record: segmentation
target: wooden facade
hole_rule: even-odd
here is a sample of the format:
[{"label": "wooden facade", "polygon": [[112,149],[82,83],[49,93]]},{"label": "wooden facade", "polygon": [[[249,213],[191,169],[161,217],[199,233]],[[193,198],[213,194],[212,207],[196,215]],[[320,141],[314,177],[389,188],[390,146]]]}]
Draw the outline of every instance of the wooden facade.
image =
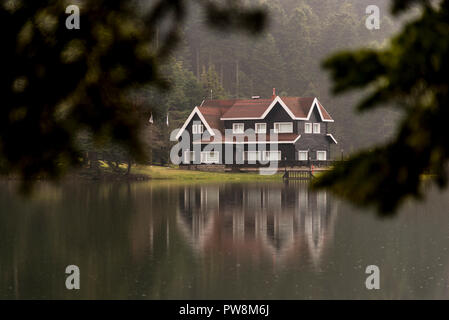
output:
[{"label": "wooden facade", "polygon": [[[332,158],[330,145],[337,142],[330,132],[328,124],[334,121],[316,99],[304,98],[297,98],[299,102],[294,105],[295,109],[282,101],[281,97],[273,97],[271,102],[265,99],[258,106],[258,101],[243,100],[243,106],[237,105],[241,100],[224,101],[220,100],[209,101],[194,109],[178,135],[178,139],[181,140],[181,134],[187,131],[189,139],[189,155],[182,154],[182,163],[186,165],[206,163],[211,164],[210,159],[215,163],[231,166],[268,166],[270,161],[292,165],[296,165],[328,163]],[[277,133],[276,140],[271,141],[272,137],[264,137],[274,132],[277,122],[289,129],[291,122],[292,130],[288,132]],[[266,124],[266,134],[254,135],[256,124]],[[242,124],[245,132],[240,134],[233,132],[233,124]],[[198,133],[199,126],[194,134],[193,125],[200,125],[202,134]],[[232,107],[233,117],[226,117]],[[241,110],[243,115],[239,117],[234,116]],[[284,100],[296,102],[295,98],[289,98]],[[306,123],[309,127],[310,133],[306,129]],[[215,132],[213,136],[210,131]]]}]

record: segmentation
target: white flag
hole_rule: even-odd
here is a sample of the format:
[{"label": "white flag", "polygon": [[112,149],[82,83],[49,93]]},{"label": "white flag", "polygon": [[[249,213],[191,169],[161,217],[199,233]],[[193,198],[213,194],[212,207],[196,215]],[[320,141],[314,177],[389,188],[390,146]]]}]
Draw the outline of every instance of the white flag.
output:
[{"label": "white flag", "polygon": [[149,123],[153,124],[153,116],[151,112],[151,115],[149,119]]}]

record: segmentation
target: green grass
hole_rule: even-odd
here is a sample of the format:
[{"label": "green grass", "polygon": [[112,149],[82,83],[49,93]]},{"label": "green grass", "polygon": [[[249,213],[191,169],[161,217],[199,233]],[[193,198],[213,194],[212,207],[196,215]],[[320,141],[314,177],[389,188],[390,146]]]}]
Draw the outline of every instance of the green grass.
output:
[{"label": "green grass", "polygon": [[142,174],[150,176],[152,179],[186,181],[212,181],[216,182],[231,181],[282,181],[282,173],[278,173],[273,175],[261,175],[258,173],[228,173],[206,172],[186,170],[182,170],[177,168],[172,168],[156,166],[146,166],[138,165],[132,167],[131,173],[136,174]]}]

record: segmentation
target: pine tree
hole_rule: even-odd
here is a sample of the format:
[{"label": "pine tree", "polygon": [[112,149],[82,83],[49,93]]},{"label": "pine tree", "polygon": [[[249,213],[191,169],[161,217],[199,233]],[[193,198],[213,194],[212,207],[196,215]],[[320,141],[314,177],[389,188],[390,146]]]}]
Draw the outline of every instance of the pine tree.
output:
[{"label": "pine tree", "polygon": [[226,99],[227,95],[224,89],[221,85],[219,76],[215,69],[214,65],[210,65],[207,70],[203,65],[203,70],[201,76],[201,83],[203,88],[203,92],[205,99]]}]

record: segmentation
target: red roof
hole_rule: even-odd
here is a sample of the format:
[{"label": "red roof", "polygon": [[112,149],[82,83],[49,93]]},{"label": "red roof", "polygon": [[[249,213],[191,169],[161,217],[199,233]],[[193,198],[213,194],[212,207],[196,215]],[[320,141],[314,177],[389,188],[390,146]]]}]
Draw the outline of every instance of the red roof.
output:
[{"label": "red roof", "polygon": [[[229,100],[206,100],[199,109],[203,114],[203,110],[212,110],[210,109],[218,110],[221,115],[221,118],[226,119],[260,118],[270,106],[274,99],[250,99],[242,100],[233,99]],[[280,97],[281,100],[287,107],[295,117],[300,118],[307,118],[307,117],[315,99],[314,97]],[[318,105],[324,120],[332,120],[331,117],[318,100]]]},{"label": "red roof", "polygon": [[[204,117],[208,124],[212,129],[216,129],[224,133],[223,119],[235,119],[258,118],[262,118],[264,114],[272,104],[274,100],[273,98],[269,99],[239,99],[217,100],[205,100],[198,108],[198,109]],[[308,115],[315,99],[314,97],[275,97],[279,98],[296,118],[307,118]],[[317,104],[324,121],[333,121],[331,117],[318,100],[317,99]]]},{"label": "red roof", "polygon": [[261,117],[265,111],[270,105],[274,99],[252,99],[250,100],[235,100],[235,102],[223,116],[223,118],[232,118]]},{"label": "red roof", "polygon": [[317,100],[318,105],[322,114],[323,118],[327,120],[332,120],[332,118],[329,114],[321,104],[318,100]]},{"label": "red roof", "polygon": [[309,97],[304,98],[296,97],[281,97],[282,100],[292,112],[295,116],[296,117],[302,118],[306,118],[307,117],[311,107],[315,98]]},{"label": "red roof", "polygon": [[[206,101],[198,108],[201,113],[211,128],[219,130],[223,132],[224,130],[223,121],[220,119],[224,113],[228,110],[230,106],[226,106],[226,105],[222,103],[232,100],[210,100]],[[218,103],[209,103],[215,101]]]}]

